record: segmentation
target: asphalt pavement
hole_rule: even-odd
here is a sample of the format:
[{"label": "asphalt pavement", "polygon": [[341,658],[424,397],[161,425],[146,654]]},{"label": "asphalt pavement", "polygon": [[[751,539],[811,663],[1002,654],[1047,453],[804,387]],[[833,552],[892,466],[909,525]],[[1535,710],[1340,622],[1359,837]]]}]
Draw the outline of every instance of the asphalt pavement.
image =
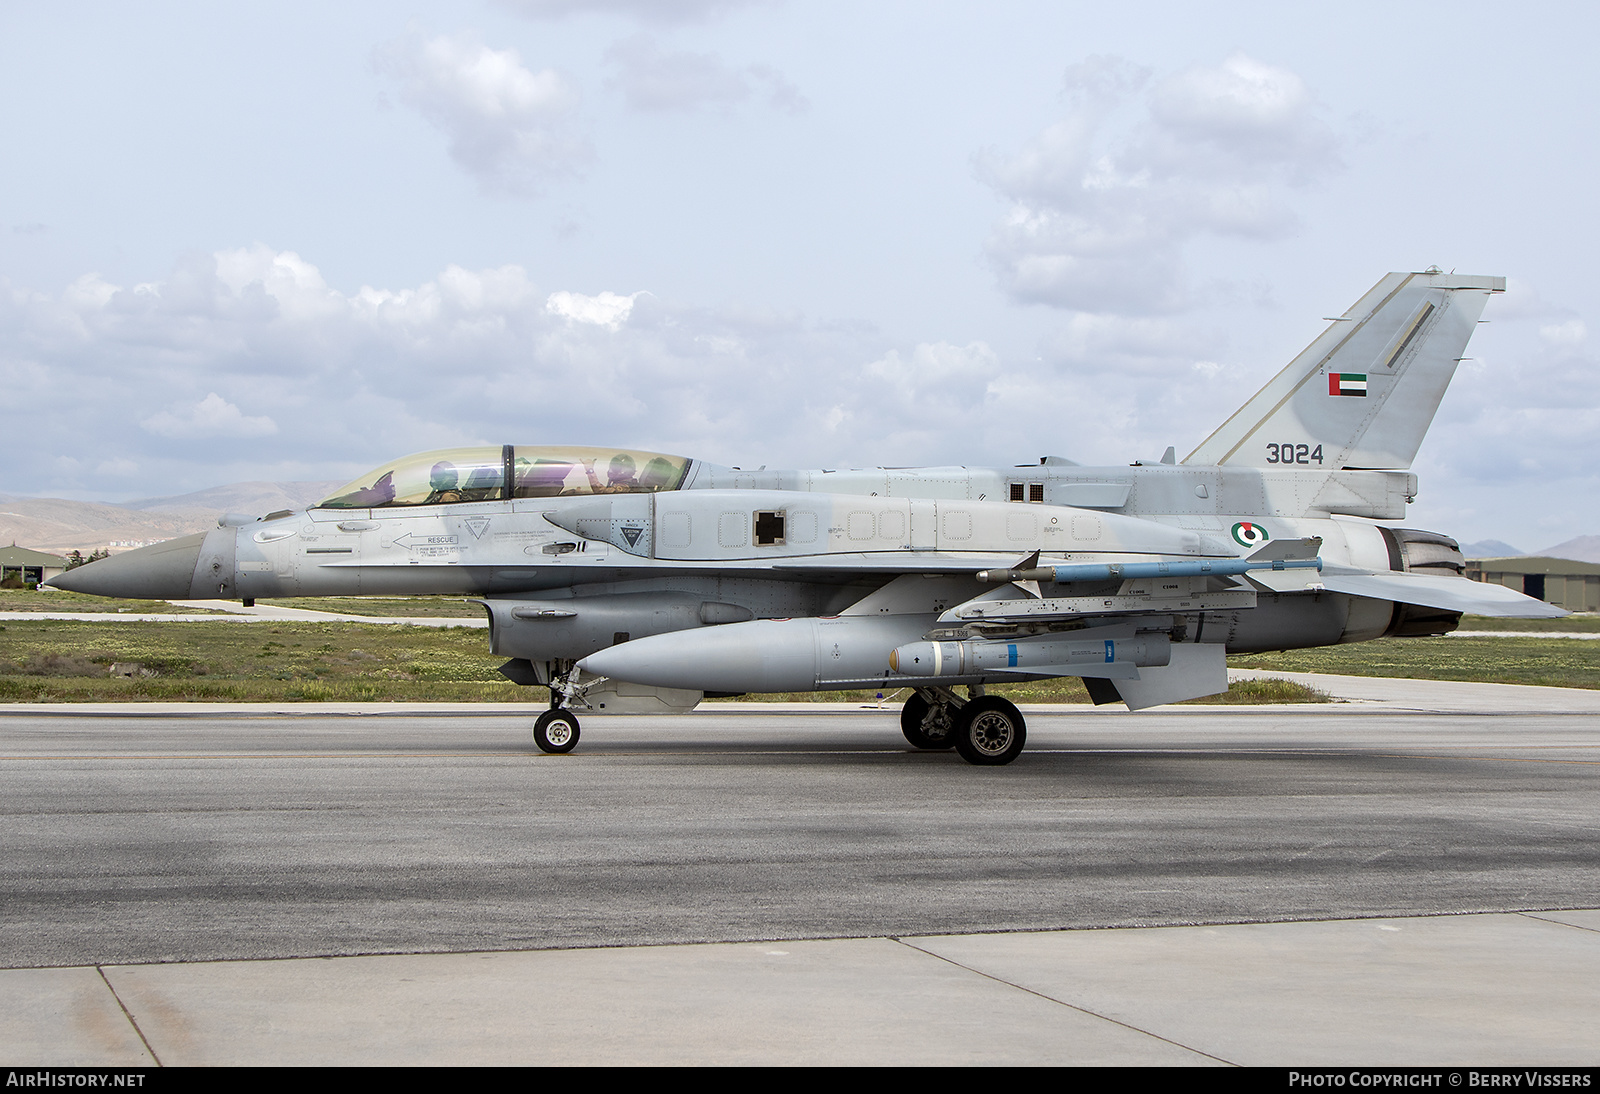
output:
[{"label": "asphalt pavement", "polygon": [[1596,1063],[1600,996],[1600,695],[1566,690],[1321,678],[1351,701],[1321,706],[1176,708],[1133,714],[1077,707],[1029,710],[1029,750],[1009,768],[981,769],[903,745],[892,710],[717,703],[690,717],[586,719],[577,752],[548,757],[531,748],[528,710],[333,704],[274,710],[0,708],[0,919],[0,1039],[9,1063],[188,1062],[807,1062]]}]

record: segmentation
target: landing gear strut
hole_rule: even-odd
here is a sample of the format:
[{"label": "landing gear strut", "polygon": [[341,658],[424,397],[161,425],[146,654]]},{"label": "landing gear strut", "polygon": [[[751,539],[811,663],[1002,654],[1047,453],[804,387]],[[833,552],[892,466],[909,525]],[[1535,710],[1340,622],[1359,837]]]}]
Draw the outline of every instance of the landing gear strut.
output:
[{"label": "landing gear strut", "polygon": [[953,730],[957,708],[935,689],[919,689],[906,700],[901,711],[901,728],[906,740],[915,748],[929,750],[949,749],[955,745]]},{"label": "landing gear strut", "polygon": [[550,708],[536,719],[533,731],[534,742],[541,751],[551,754],[563,754],[571,751],[577,745],[580,735],[580,725],[578,719],[569,706],[574,705],[589,709],[584,695],[589,687],[603,677],[580,684],[580,672],[574,663],[568,662],[550,665]]}]

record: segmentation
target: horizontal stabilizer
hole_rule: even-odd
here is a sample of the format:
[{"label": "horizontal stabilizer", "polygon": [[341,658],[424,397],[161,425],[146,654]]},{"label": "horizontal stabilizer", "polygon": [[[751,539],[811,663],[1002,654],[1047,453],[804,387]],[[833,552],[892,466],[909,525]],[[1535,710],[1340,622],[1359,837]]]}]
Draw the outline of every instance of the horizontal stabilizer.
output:
[{"label": "horizontal stabilizer", "polygon": [[1475,581],[1463,577],[1402,572],[1375,574],[1325,574],[1319,579],[1322,586],[1331,591],[1370,598],[1479,615],[1509,618],[1559,618],[1569,614],[1565,610],[1497,584]]}]

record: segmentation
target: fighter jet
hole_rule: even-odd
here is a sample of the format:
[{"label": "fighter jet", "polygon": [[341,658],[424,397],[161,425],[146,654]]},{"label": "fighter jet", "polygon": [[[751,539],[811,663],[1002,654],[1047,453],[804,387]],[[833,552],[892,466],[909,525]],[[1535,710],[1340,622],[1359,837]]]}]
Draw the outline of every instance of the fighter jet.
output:
[{"label": "fighter jet", "polygon": [[579,742],[579,713],[687,712],[705,697],[829,689],[911,690],[899,715],[906,740],[919,750],[952,748],[973,765],[1008,764],[1024,749],[1026,722],[1015,705],[985,689],[1009,681],[1080,676],[1094,701],[1139,709],[1226,691],[1226,655],[1450,632],[1464,613],[1541,617],[1566,613],[1510,589],[1467,579],[1456,540],[1398,526],[1418,490],[1411,463],[1490,295],[1504,291],[1504,278],[1429,272],[1388,274],[1180,463],[1170,447],[1160,460],[1094,468],[1053,456],[1014,466],[750,471],[646,451],[510,444],[423,452],[377,467],[306,511],[223,519],[215,530],[114,556],[56,577],[56,587],[111,596],[162,598],[462,594],[483,604],[506,677],[550,692],[532,733],[540,750],[566,753]]}]

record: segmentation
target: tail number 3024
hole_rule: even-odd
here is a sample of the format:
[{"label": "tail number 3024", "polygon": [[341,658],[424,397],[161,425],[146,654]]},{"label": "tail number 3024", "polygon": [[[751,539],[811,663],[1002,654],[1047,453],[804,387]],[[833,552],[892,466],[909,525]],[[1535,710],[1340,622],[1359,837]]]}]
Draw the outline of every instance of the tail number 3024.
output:
[{"label": "tail number 3024", "polygon": [[1306,465],[1314,463],[1320,466],[1323,462],[1323,445],[1318,445],[1313,449],[1307,444],[1296,444],[1290,443],[1280,444],[1268,443],[1267,448],[1267,464],[1293,464]]}]

